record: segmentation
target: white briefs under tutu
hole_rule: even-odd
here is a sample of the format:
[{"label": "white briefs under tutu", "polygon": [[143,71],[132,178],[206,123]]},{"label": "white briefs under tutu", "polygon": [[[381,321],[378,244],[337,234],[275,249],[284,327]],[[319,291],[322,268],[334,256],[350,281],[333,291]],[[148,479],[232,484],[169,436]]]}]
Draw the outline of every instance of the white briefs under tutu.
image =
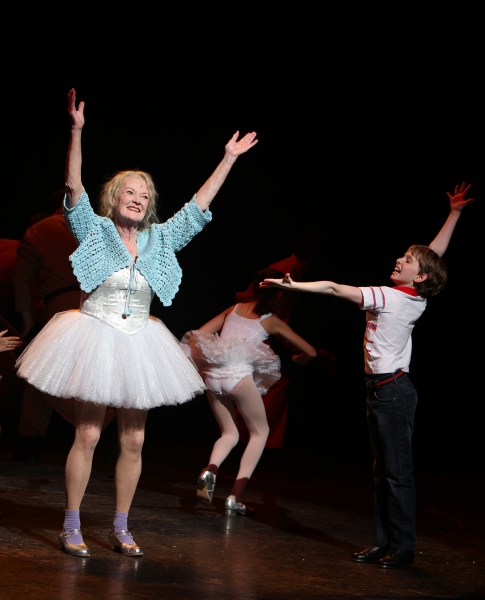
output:
[{"label": "white briefs under tutu", "polygon": [[111,326],[88,314],[75,310],[56,314],[27,347],[17,361],[18,375],[40,390],[54,396],[78,399],[115,407],[147,409],[163,405],[173,405],[185,402],[207,389],[196,369],[181,349],[178,341],[160,320],[150,317],[144,327],[133,335]]},{"label": "white briefs under tutu", "polygon": [[[209,388],[214,387],[213,391],[221,393],[219,389],[224,390],[224,386],[212,386],[213,380],[228,381],[232,389],[236,383],[248,376],[252,375],[259,392],[263,396],[273,384],[280,379],[280,359],[267,344],[254,338],[221,337],[217,334],[194,330],[186,333],[182,340],[182,346],[187,354],[193,359]],[[226,389],[225,394],[229,393],[230,389]]]}]

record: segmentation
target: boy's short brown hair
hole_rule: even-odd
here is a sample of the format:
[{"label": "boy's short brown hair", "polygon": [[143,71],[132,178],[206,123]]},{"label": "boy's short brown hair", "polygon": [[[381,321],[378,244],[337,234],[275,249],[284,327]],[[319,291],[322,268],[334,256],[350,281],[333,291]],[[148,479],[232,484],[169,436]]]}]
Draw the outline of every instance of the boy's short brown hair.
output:
[{"label": "boy's short brown hair", "polygon": [[426,274],[427,278],[422,283],[415,283],[415,288],[419,295],[426,298],[438,295],[444,288],[447,282],[447,270],[444,262],[440,256],[429,247],[420,245],[413,245],[407,250],[418,260],[420,267],[419,274]]}]

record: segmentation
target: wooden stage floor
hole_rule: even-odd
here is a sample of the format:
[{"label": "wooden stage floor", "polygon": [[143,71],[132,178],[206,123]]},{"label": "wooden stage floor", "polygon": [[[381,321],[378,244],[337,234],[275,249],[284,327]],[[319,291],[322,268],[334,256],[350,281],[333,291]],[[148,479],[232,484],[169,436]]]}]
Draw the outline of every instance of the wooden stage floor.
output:
[{"label": "wooden stage floor", "polygon": [[32,466],[12,461],[15,444],[7,439],[0,445],[0,596],[1,600],[110,598],[151,599],[353,599],[464,599],[485,598],[484,543],[484,472],[480,469],[419,468],[417,472],[418,500],[418,546],[414,566],[392,571],[351,562],[348,557],[373,541],[371,512],[372,502],[371,466],[369,460],[341,459],[285,451],[279,461],[263,458],[247,491],[246,501],[257,508],[256,518],[226,517],[222,508],[237,466],[238,452],[220,470],[213,508],[199,507],[195,497],[195,476],[208,459],[209,447],[164,445],[147,447],[144,452],[144,470],[130,515],[130,528],[145,554],[141,559],[121,557],[110,550],[106,538],[111,525],[114,493],[113,465],[97,459],[82,509],[82,523],[85,539],[91,550],[91,559],[69,557],[58,550],[56,537],[62,523],[64,503],[63,463],[69,446],[52,444],[44,450],[39,465]]}]

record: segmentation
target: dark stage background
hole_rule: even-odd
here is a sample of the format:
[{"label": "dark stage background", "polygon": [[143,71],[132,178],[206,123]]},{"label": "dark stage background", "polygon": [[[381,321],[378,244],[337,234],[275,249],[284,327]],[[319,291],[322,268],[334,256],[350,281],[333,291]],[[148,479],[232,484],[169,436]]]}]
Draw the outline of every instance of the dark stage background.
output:
[{"label": "dark stage background", "polygon": [[[465,211],[445,258],[449,268],[449,288],[430,304],[415,330],[411,374],[420,395],[415,440],[418,460],[442,464],[478,464],[483,396],[479,391],[482,309],[478,290],[483,214],[483,129],[482,68],[475,29],[480,19],[461,4],[450,3],[437,14],[419,14],[407,4],[345,3],[176,3],[100,3],[96,6],[25,3],[4,13],[1,110],[3,170],[1,237],[20,238],[30,215],[43,209],[47,196],[63,185],[63,169],[69,134],[66,98],[71,86],[86,103],[86,124],[83,136],[83,181],[94,203],[104,178],[119,169],[138,167],[153,174],[161,197],[160,216],[167,219],[200,187],[222,157],[223,147],[234,131],[258,131],[259,144],[240,159],[213,204],[214,222],[179,255],[185,277],[172,307],[152,307],[178,338],[232,304],[235,291],[244,289],[255,271],[291,253],[301,236],[314,240],[318,256],[310,277],[357,285],[386,285],[395,260],[413,243],[429,244],[448,215],[447,192],[463,181],[471,182],[476,203]],[[334,299],[305,295],[291,324],[310,341],[335,353],[339,366],[335,375],[313,366],[291,368],[292,396],[287,445],[335,456],[369,456],[364,410],[362,350],[364,315],[354,306]],[[170,440],[188,444],[205,440],[214,420],[203,397],[183,407],[152,410],[147,437],[155,443]]]}]

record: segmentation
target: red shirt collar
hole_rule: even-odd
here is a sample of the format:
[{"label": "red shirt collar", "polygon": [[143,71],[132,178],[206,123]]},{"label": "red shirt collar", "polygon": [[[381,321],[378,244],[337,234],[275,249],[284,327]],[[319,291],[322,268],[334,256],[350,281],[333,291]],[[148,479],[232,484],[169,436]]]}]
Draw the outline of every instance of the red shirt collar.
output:
[{"label": "red shirt collar", "polygon": [[405,286],[395,286],[393,289],[406,293],[412,296],[417,297],[420,295],[419,294],[415,288],[413,288]]}]

